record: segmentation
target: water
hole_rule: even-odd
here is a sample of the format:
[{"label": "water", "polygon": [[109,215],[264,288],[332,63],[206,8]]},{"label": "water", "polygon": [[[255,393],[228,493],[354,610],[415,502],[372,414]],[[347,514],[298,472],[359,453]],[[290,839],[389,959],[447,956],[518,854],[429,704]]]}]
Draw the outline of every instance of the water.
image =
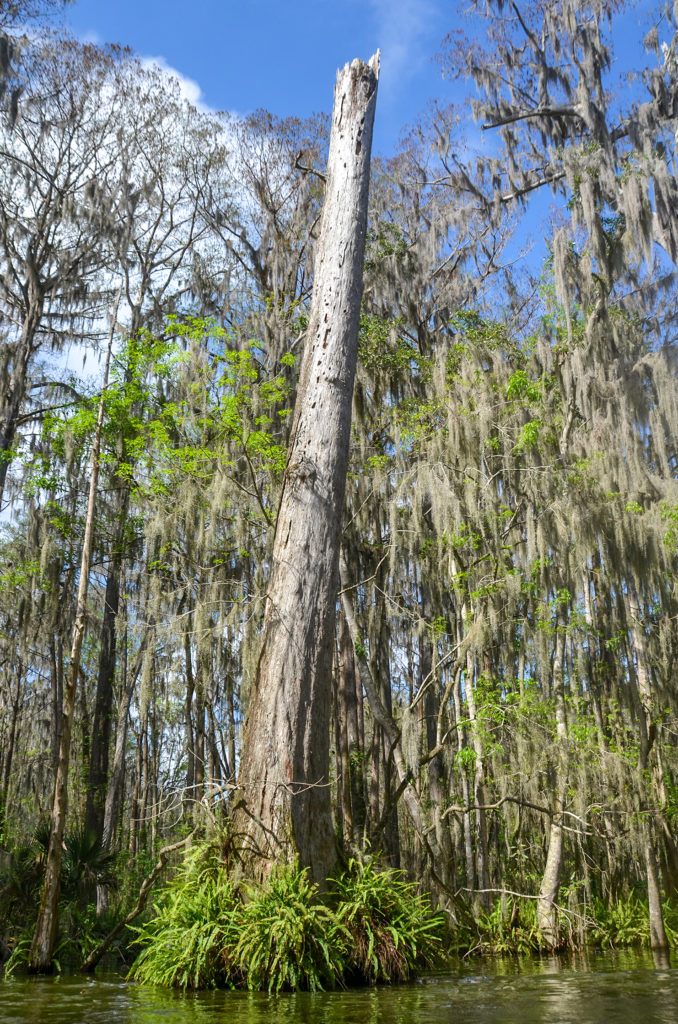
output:
[{"label": "water", "polygon": [[425,977],[409,985],[326,993],[268,996],[258,993],[210,992],[184,995],[172,991],[144,988],[111,974],[94,979],[76,975],[49,979],[12,979],[0,984],[0,1024],[191,1024],[372,1024],[506,1024],[678,1024],[678,969],[656,969],[650,953],[624,952],[613,954],[583,954],[567,959],[458,961],[446,973]]}]

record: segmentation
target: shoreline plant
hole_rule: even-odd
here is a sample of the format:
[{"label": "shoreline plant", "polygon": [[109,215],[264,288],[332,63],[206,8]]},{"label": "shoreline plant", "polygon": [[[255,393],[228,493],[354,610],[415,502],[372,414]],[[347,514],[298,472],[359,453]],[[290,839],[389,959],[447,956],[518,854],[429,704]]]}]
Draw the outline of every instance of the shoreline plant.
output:
[{"label": "shoreline plant", "polygon": [[348,968],[351,977],[373,984],[380,981],[406,981],[416,970],[431,967],[445,958],[442,940],[444,921],[442,914],[432,914],[428,896],[418,893],[414,884],[407,881],[402,872],[389,869],[378,869],[372,859],[364,862],[351,858],[343,875],[331,881],[333,898],[336,902],[336,916],[349,933],[351,941]]},{"label": "shoreline plant", "polygon": [[429,968],[445,961],[442,914],[432,914],[429,902],[399,872],[379,869],[373,862],[350,861],[344,875],[331,881],[329,893],[323,895],[297,863],[276,868],[265,883],[234,882],[227,874],[214,849],[200,845],[189,853],[175,876],[159,894],[154,916],[137,928],[134,944],[141,947],[128,975],[141,983],[194,989],[216,987],[246,988],[274,993],[298,990],[317,991],[353,984],[408,980],[417,969]]}]

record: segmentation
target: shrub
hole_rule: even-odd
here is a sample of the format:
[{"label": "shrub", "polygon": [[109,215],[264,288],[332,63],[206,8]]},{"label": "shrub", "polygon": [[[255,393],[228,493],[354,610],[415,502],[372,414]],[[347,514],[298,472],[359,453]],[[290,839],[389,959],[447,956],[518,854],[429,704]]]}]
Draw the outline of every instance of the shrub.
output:
[{"label": "shrub", "polygon": [[245,887],[245,901],[242,907],[239,922],[240,935],[235,951],[235,957],[250,989],[267,988],[269,992],[279,992],[282,988],[316,990],[335,986],[343,977],[345,949],[349,935],[336,914],[320,900],[317,887],[309,880],[307,870],[294,865],[275,870],[265,885]]},{"label": "shrub", "polygon": [[173,881],[161,891],[154,918],[136,929],[135,943],[142,947],[129,974],[143,983],[194,988],[235,985],[277,993],[284,989],[314,991],[342,984],[346,976],[355,981],[405,980],[418,967],[428,967],[445,959],[442,945],[443,915],[433,915],[426,899],[396,871],[380,871],[371,863],[350,862],[347,872],[334,882],[326,899],[297,863],[276,869],[264,884],[235,884],[229,879],[217,847],[201,845],[189,854]]},{"label": "shrub", "polygon": [[373,861],[363,863],[350,859],[346,873],[331,883],[337,906],[336,915],[338,921],[346,927],[351,937],[348,949],[347,970],[354,978],[370,982],[408,979],[415,969],[430,967],[444,960],[445,954],[442,942],[444,919],[442,914],[432,914],[427,897],[417,893],[414,885],[406,881],[400,871],[378,870]]},{"label": "shrub", "polygon": [[542,948],[542,941],[537,923],[536,912],[536,902],[524,900],[512,903],[510,915],[506,913],[506,909],[501,900],[497,900],[491,908],[483,911],[474,918],[472,926],[466,925],[459,937],[460,946],[474,952],[498,954],[511,954],[526,955],[537,952]]},{"label": "shrub", "polygon": [[[593,919],[590,932],[590,938],[593,944],[603,947],[614,948],[637,945],[650,945],[649,912],[647,902],[632,893],[628,898],[608,904],[599,899],[594,900],[591,907]],[[678,940],[678,906],[674,900],[668,899],[663,905],[664,926],[670,943],[675,946]]]},{"label": "shrub", "polygon": [[224,871],[212,846],[198,846],[188,854],[175,878],[160,892],[154,917],[135,930],[138,934],[135,944],[143,946],[130,971],[131,976],[144,983],[195,989],[233,984],[238,981],[238,972],[229,954],[237,943],[237,913],[239,905],[235,887]]}]

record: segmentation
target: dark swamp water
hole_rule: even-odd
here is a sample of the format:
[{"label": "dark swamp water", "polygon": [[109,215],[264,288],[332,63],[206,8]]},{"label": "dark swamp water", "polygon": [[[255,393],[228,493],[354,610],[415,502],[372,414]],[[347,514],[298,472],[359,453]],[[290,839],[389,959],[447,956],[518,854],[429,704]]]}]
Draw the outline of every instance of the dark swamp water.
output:
[{"label": "dark swamp water", "polygon": [[325,993],[269,996],[258,993],[211,992],[185,995],[165,990],[142,987],[111,974],[92,979],[77,975],[46,979],[15,978],[0,983],[0,1023],[5,1024],[183,1024],[381,1024],[526,1024],[678,1024],[678,968],[656,968],[649,952],[587,953],[563,959],[455,961],[446,973],[427,976],[407,985]]}]

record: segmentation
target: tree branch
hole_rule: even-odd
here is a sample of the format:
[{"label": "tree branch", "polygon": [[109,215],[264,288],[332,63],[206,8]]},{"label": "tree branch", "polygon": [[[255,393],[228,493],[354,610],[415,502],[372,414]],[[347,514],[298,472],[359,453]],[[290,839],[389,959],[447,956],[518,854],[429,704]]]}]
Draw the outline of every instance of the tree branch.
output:
[{"label": "tree branch", "polygon": [[87,974],[93,972],[113,942],[126,926],[139,916],[144,909],[152,886],[165,867],[170,854],[188,844],[195,833],[191,832],[188,836],[177,842],[162,848],[159,853],[159,858],[152,870],[144,879],[140,888],[136,904],[132,910],[121,920],[114,927],[86,958],[80,969]]}]

